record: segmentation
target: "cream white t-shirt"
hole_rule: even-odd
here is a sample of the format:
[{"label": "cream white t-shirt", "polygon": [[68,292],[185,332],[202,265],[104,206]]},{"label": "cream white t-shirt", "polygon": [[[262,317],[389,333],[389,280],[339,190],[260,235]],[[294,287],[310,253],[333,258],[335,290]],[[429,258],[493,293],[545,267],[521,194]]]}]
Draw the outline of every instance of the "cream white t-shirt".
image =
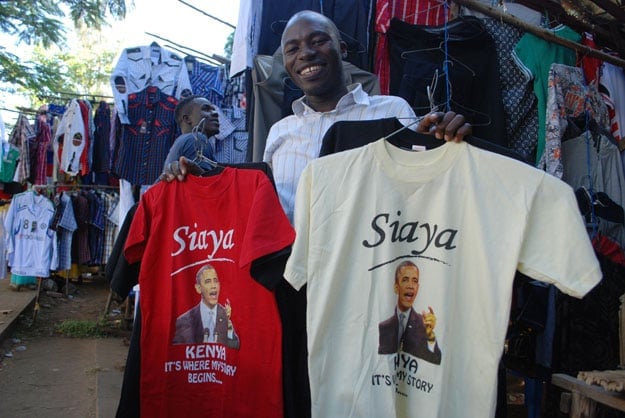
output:
[{"label": "cream white t-shirt", "polygon": [[[513,277],[516,269],[535,279],[551,283],[566,293],[580,298],[599,282],[601,273],[571,188],[560,180],[528,165],[461,143],[447,143],[435,149],[421,152],[405,151],[380,140],[361,148],[313,160],[303,171],[297,191],[295,213],[296,240],[284,276],[297,290],[307,283],[307,323],[312,413],[313,418],[400,417],[457,418],[494,416],[496,402],[497,368],[503,348],[509,315]],[[435,335],[442,355],[439,365],[400,351],[393,354],[378,354],[381,323],[393,315],[398,299],[393,287],[396,265],[407,260],[414,262],[420,270],[419,289],[412,306],[417,313],[433,311],[436,317]]]}]

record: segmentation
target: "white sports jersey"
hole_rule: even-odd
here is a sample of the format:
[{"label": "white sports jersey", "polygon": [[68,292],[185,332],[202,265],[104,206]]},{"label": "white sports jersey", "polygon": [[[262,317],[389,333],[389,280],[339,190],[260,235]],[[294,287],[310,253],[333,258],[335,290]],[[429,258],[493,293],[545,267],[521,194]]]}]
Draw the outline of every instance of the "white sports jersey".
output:
[{"label": "white sports jersey", "polygon": [[13,196],[4,224],[8,264],[11,268],[11,272],[25,276],[49,277],[51,269],[56,269],[58,261],[56,231],[49,229],[54,213],[54,207],[51,201],[44,196],[30,191]]},{"label": "white sports jersey", "polygon": [[[313,160],[302,173],[297,193],[295,216],[296,239],[284,276],[297,290],[307,283],[307,322],[312,418],[403,417],[447,418],[492,417],[495,412],[498,363],[502,354],[510,310],[512,284],[516,269],[537,280],[551,283],[566,293],[580,298],[601,280],[601,273],[570,186],[550,175],[514,160],[461,143],[448,142],[435,149],[422,152],[404,151],[381,140],[360,148]],[[389,339],[384,330],[395,316],[398,297],[411,300],[413,312],[404,332],[419,325],[429,313],[435,315],[434,333],[438,357],[424,351],[413,355],[401,341]],[[413,262],[419,268],[418,286],[405,293],[395,282],[395,269],[404,261]]]}]

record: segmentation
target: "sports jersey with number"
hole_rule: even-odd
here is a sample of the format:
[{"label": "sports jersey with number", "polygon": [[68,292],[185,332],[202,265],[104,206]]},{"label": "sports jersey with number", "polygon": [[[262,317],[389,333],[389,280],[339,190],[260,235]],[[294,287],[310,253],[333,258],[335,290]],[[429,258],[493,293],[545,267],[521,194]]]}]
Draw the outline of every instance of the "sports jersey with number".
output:
[{"label": "sports jersey with number", "polygon": [[58,261],[56,232],[50,228],[54,213],[54,207],[51,201],[44,196],[28,191],[14,196],[4,222],[4,226],[6,233],[7,260],[12,272],[23,276],[49,277],[51,269],[56,269]]}]

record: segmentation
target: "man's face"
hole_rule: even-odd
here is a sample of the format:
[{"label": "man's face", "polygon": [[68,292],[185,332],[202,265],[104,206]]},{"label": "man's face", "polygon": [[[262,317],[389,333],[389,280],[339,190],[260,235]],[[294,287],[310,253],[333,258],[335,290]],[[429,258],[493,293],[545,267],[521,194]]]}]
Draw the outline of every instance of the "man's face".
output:
[{"label": "man's face", "polygon": [[405,266],[400,269],[394,285],[394,290],[398,297],[398,305],[401,311],[405,311],[411,308],[419,290],[419,270],[413,266]]},{"label": "man's face", "polygon": [[195,283],[196,291],[201,294],[203,300],[206,305],[212,308],[218,303],[219,292],[220,290],[220,285],[218,277],[216,271],[213,269],[208,269],[203,271],[200,279],[200,283]]},{"label": "man's face", "polygon": [[299,19],[286,29],[283,35],[282,42],[285,69],[295,84],[302,89],[307,96],[326,96],[331,95],[338,91],[343,83],[341,56],[342,45],[325,20],[312,16],[307,16]]},{"label": "man's face", "polygon": [[209,137],[219,133],[219,121],[218,114],[215,107],[210,101],[204,98],[197,98],[192,101],[190,108],[189,116],[192,126],[196,126],[204,118],[203,130],[202,132]]}]

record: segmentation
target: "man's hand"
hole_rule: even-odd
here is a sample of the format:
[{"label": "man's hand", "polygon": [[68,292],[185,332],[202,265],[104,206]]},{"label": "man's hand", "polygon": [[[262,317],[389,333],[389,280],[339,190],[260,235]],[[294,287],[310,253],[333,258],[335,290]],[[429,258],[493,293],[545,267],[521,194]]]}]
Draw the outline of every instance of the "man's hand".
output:
[{"label": "man's hand", "polygon": [[169,164],[165,167],[163,172],[160,177],[159,177],[161,181],[170,182],[174,180],[183,181],[185,180],[187,174],[190,174],[198,176],[202,175],[203,171],[199,166],[190,160],[182,156],[178,160],[180,161],[175,161]]},{"label": "man's hand", "polygon": [[228,320],[228,328],[229,330],[233,328],[231,317],[232,310],[231,305],[229,299],[228,300],[227,298],[226,303],[224,306]]},{"label": "man's hand", "polygon": [[436,317],[433,311],[432,307],[428,307],[429,312],[425,311],[422,312],[422,315],[425,327],[426,334],[428,341],[434,341],[436,337],[434,331],[436,324]]},{"label": "man's hand", "polygon": [[450,111],[446,113],[440,112],[434,112],[426,115],[419,123],[416,129],[418,133],[434,134],[436,138],[448,141],[461,142],[465,136],[472,134],[472,126],[468,123],[466,123],[463,115]]}]

